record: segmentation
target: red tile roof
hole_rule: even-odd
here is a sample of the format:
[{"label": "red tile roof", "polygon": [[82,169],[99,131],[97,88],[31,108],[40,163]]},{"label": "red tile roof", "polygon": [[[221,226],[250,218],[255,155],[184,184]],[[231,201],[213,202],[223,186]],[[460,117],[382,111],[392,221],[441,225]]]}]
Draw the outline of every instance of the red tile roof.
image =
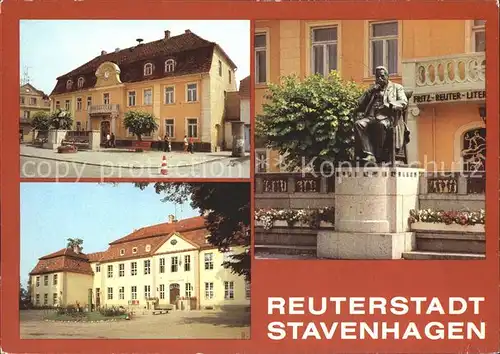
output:
[{"label": "red tile roof", "polygon": [[57,272],[68,272],[93,275],[88,256],[82,253],[75,253],[73,249],[65,248],[58,251],[40,258],[39,261],[35,267],[30,273],[30,275],[36,275]]},{"label": "red tile roof", "polygon": [[[95,72],[103,62],[113,62],[119,66],[121,72],[120,76],[122,82],[134,82],[159,79],[165,77],[209,72],[215,48],[224,56],[234,70],[235,64],[218,44],[206,40],[188,30],[183,34],[147,43],[142,43],[135,46],[114,52],[104,54],[97,57],[68,73],[57,78],[58,82],[50,95],[89,89],[94,86],[96,82]],[[164,73],[164,64],[167,59],[174,59],[176,64],[173,72]],[[145,77],[143,73],[143,68],[146,63],[153,63],[153,74]],[[84,77],[85,81],[81,89],[77,88],[78,77]],[[73,86],[68,90],[66,84],[68,80],[73,80]]]},{"label": "red tile roof", "polygon": [[250,97],[250,76],[247,76],[247,77],[240,81],[239,94],[242,99],[249,99]]}]

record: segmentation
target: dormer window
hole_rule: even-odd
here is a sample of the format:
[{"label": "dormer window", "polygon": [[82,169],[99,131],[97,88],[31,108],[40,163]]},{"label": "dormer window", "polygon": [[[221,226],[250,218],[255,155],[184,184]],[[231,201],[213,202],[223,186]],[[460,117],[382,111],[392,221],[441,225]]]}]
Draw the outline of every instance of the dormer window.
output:
[{"label": "dormer window", "polygon": [[151,248],[151,244],[150,246],[149,244],[145,246],[145,250],[146,252],[150,252]]},{"label": "dormer window", "polygon": [[137,253],[137,247],[133,247],[135,248],[132,248],[132,253],[135,254]]},{"label": "dormer window", "polygon": [[121,249],[120,252],[120,256],[123,256],[125,254],[125,250],[123,249]]},{"label": "dormer window", "polygon": [[68,80],[66,84],[66,89],[68,89],[68,90],[72,88],[73,83],[72,80]]},{"label": "dormer window", "polygon": [[80,77],[78,80],[77,85],[79,89],[83,87],[84,83],[84,81],[85,81],[83,77]]},{"label": "dormer window", "polygon": [[147,63],[146,65],[145,63],[144,70],[144,76],[148,76],[152,75],[153,71],[153,65],[151,63]]},{"label": "dormer window", "polygon": [[175,61],[172,59],[168,59],[165,63],[165,72],[173,72],[175,69]]}]

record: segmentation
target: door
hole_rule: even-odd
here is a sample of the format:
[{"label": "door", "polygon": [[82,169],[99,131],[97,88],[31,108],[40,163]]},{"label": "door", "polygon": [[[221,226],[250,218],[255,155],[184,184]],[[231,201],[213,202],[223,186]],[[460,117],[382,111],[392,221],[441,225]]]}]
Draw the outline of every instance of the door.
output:
[{"label": "door", "polygon": [[95,303],[96,308],[99,308],[100,306],[100,288],[96,288],[96,305]]},{"label": "door", "polygon": [[101,142],[102,144],[106,143],[106,138],[107,136],[110,132],[110,121],[102,121],[100,131],[101,129]]},{"label": "door", "polygon": [[177,299],[180,295],[180,288],[179,284],[175,283],[174,284],[170,284],[170,288],[169,295],[170,304],[175,305],[177,301]]},{"label": "door", "polygon": [[251,143],[250,134],[250,126],[245,126],[245,137],[244,135],[245,143],[245,152],[250,152],[250,141]]}]

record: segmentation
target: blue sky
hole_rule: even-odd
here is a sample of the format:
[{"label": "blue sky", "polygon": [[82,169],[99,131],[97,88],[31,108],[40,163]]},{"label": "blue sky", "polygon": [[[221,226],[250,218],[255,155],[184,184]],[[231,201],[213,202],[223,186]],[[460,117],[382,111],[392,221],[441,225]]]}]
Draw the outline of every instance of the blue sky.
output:
[{"label": "blue sky", "polygon": [[128,234],[141,227],[168,221],[168,214],[176,215],[178,220],[200,215],[198,211],[191,209],[189,203],[178,205],[161,201],[162,195],[156,194],[152,184],[142,191],[130,183],[122,183],[117,185],[88,183],[31,183],[21,183],[21,256],[20,273],[23,284],[27,281],[29,273],[36,264],[38,258],[66,247],[67,238],[83,238],[83,252],[88,253],[106,250],[109,243]]},{"label": "blue sky", "polygon": [[238,82],[250,74],[250,21],[242,21],[192,20],[188,21],[112,20],[22,20],[20,24],[20,73],[22,78],[24,70],[28,68],[30,82],[38,89],[50,94],[56,83],[56,78],[100,55],[102,50],[110,52],[118,48],[127,48],[137,44],[136,39],[141,37],[145,43],[163,38],[165,30],[170,30],[172,36],[182,34],[187,28],[204,39],[218,43],[231,58],[238,67],[236,74]]}]

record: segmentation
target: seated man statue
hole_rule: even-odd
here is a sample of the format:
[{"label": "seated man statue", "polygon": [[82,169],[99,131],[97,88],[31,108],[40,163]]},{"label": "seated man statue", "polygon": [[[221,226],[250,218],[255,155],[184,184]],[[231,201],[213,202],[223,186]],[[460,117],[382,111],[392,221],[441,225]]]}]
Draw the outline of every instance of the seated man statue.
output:
[{"label": "seated man statue", "polygon": [[[375,71],[375,84],[365,91],[359,100],[358,106],[355,112],[356,115],[361,114],[361,118],[355,122],[356,157],[368,162],[381,162],[384,160],[387,135],[394,123],[394,119],[408,106],[408,100],[402,85],[389,81],[389,77],[388,70],[382,66],[378,66]],[[409,132],[405,126],[403,134],[409,137]]]}]

